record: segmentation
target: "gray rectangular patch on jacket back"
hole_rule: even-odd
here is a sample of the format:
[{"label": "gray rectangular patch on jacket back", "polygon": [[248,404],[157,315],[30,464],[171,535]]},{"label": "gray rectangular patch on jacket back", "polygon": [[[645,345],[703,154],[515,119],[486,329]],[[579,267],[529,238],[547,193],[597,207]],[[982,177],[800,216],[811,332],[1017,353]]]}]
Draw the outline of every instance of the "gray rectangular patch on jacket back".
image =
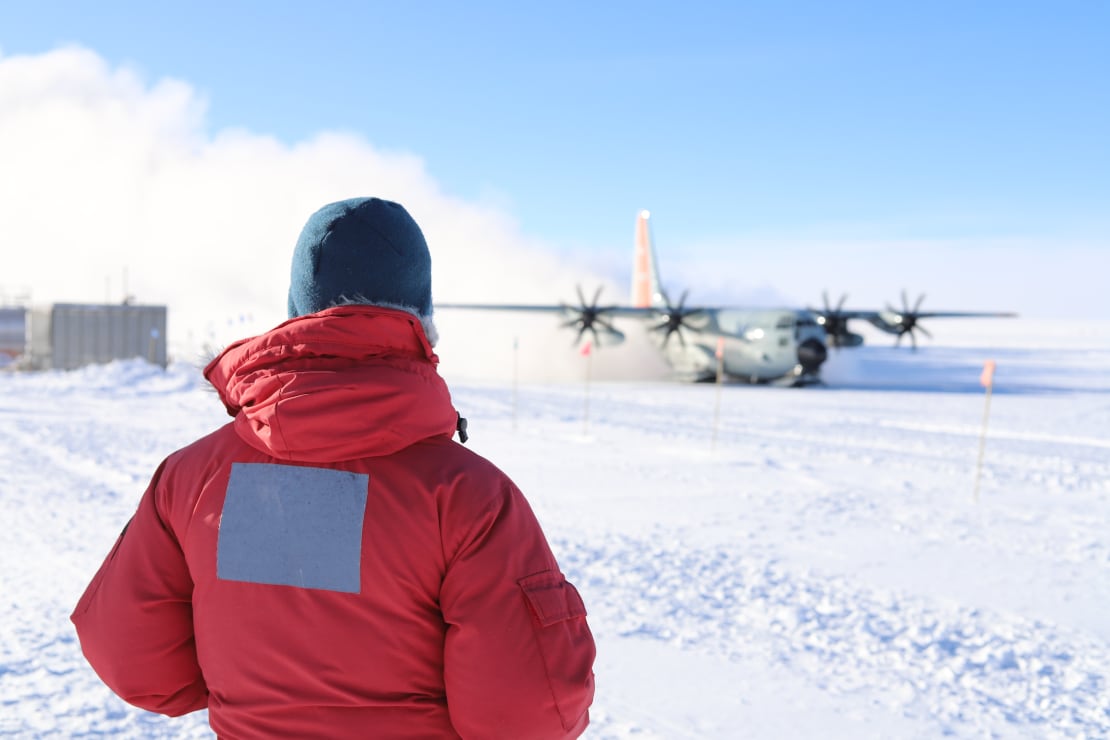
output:
[{"label": "gray rectangular patch on jacket back", "polygon": [[337,470],[276,464],[234,463],[230,475],[218,536],[217,575],[219,579],[356,593],[360,592],[360,573],[362,534],[369,479],[369,475]]}]

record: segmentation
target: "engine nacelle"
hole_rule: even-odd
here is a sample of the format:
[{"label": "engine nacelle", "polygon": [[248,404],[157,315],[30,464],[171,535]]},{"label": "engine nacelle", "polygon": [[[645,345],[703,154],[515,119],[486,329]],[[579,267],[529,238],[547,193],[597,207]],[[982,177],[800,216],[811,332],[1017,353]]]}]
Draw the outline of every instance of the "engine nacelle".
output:
[{"label": "engine nacelle", "polygon": [[857,347],[863,344],[864,340],[863,336],[849,331],[845,331],[834,334],[830,332],[826,337],[826,342],[829,346],[836,347]]}]

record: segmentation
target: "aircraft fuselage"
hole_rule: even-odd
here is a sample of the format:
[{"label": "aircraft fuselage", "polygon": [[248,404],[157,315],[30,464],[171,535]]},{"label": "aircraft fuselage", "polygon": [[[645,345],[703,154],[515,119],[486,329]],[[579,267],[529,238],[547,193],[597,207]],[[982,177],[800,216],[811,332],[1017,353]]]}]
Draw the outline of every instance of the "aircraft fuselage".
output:
[{"label": "aircraft fuselage", "polygon": [[827,357],[824,331],[808,311],[790,310],[752,310],[720,309],[706,311],[696,326],[683,331],[681,339],[671,338],[664,343],[656,334],[656,340],[664,357],[678,376],[696,380],[711,380],[716,378],[719,363],[717,353],[720,347],[723,373],[730,378],[746,382],[800,385],[818,382],[820,367]]}]

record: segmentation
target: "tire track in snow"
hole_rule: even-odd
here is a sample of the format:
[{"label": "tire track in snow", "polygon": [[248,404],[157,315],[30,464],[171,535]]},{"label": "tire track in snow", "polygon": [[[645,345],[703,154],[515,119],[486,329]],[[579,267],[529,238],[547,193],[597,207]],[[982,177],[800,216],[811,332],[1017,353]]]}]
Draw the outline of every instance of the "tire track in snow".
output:
[{"label": "tire track in snow", "polygon": [[1110,646],[1044,623],[972,608],[941,605],[920,598],[857,588],[843,578],[826,579],[805,571],[791,571],[775,561],[759,560],[723,550],[698,550],[611,535],[588,543],[553,539],[562,566],[584,594],[591,611],[591,625],[600,634],[644,637],[737,660],[766,660],[786,664],[832,695],[863,692],[886,707],[933,720],[939,733],[965,737],[1031,731],[1044,738],[1110,737]]},{"label": "tire track in snow", "polygon": [[[6,524],[1,546],[5,567],[0,569],[0,592],[6,596],[0,614],[0,735],[45,738],[109,736],[115,738],[212,737],[203,715],[175,722],[129,708],[102,685],[85,661],[68,617],[80,594],[134,508],[160,456],[169,452],[184,429],[163,427],[157,414],[142,415],[143,400],[60,398],[36,386],[34,394],[6,398],[0,410],[0,520]],[[51,581],[46,586],[39,581],[46,573]]]},{"label": "tire track in snow", "polygon": [[[889,417],[876,424],[874,418],[843,414],[836,398],[819,392],[801,396],[784,389],[730,388],[724,403],[716,445],[720,450],[787,445],[811,459],[896,460],[905,467],[968,473],[975,467],[982,407],[978,399],[943,393],[905,392],[890,408]],[[991,424],[984,473],[1002,485],[1019,484],[1032,473],[1039,483],[1054,490],[1080,490],[1086,493],[1110,493],[1110,458],[1104,452],[1110,441],[1103,437],[1075,434],[1073,430],[1021,429],[1015,420],[1005,424],[996,419]],[[711,432],[712,389],[698,385],[676,390],[667,385],[662,398],[651,384],[599,385],[590,392],[590,433],[603,438],[605,428],[643,431],[658,444],[676,440],[688,442],[700,432],[707,448]],[[584,391],[569,385],[564,387],[527,387],[521,390],[516,412],[519,424],[526,430],[530,420],[558,418],[566,424],[567,434],[581,434],[584,408],[572,400]],[[505,389],[461,387],[456,394],[464,414],[488,420],[508,417],[513,411]],[[917,414],[929,404],[943,404],[942,416],[966,418],[966,424],[922,422]],[[766,413],[776,420],[773,426],[759,422]]]},{"label": "tire track in snow", "polygon": [[[74,539],[91,507],[101,508],[95,519],[102,519],[104,509],[122,511],[127,507],[116,487],[131,478],[113,467],[99,465],[75,450],[74,438],[90,433],[80,413],[74,417],[59,416],[42,425],[43,417],[1,425],[0,440],[4,463],[0,468],[0,493],[0,516],[6,524],[4,550],[6,566],[0,570],[0,591],[6,595],[0,637],[0,693],[4,706],[19,707],[20,726],[1,729],[26,736],[45,737],[73,710],[87,727],[96,727],[96,719],[87,712],[104,704],[100,701],[76,700],[77,696],[103,692],[77,676],[83,659],[68,617],[81,589],[105,553],[90,542]],[[47,588],[36,580],[49,572],[52,582]],[[67,697],[56,696],[58,685],[67,686]],[[39,496],[26,496],[26,490],[36,491]]]}]

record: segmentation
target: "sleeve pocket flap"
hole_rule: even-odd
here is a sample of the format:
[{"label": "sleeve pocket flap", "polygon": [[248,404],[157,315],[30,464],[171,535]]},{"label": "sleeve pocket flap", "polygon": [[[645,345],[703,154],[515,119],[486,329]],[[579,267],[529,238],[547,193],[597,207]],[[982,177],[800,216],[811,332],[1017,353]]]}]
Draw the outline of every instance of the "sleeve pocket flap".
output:
[{"label": "sleeve pocket flap", "polygon": [[563,621],[586,616],[586,611],[583,601],[574,586],[568,582],[561,573],[547,571],[521,579],[519,583],[530,606],[542,626],[547,627]]}]

